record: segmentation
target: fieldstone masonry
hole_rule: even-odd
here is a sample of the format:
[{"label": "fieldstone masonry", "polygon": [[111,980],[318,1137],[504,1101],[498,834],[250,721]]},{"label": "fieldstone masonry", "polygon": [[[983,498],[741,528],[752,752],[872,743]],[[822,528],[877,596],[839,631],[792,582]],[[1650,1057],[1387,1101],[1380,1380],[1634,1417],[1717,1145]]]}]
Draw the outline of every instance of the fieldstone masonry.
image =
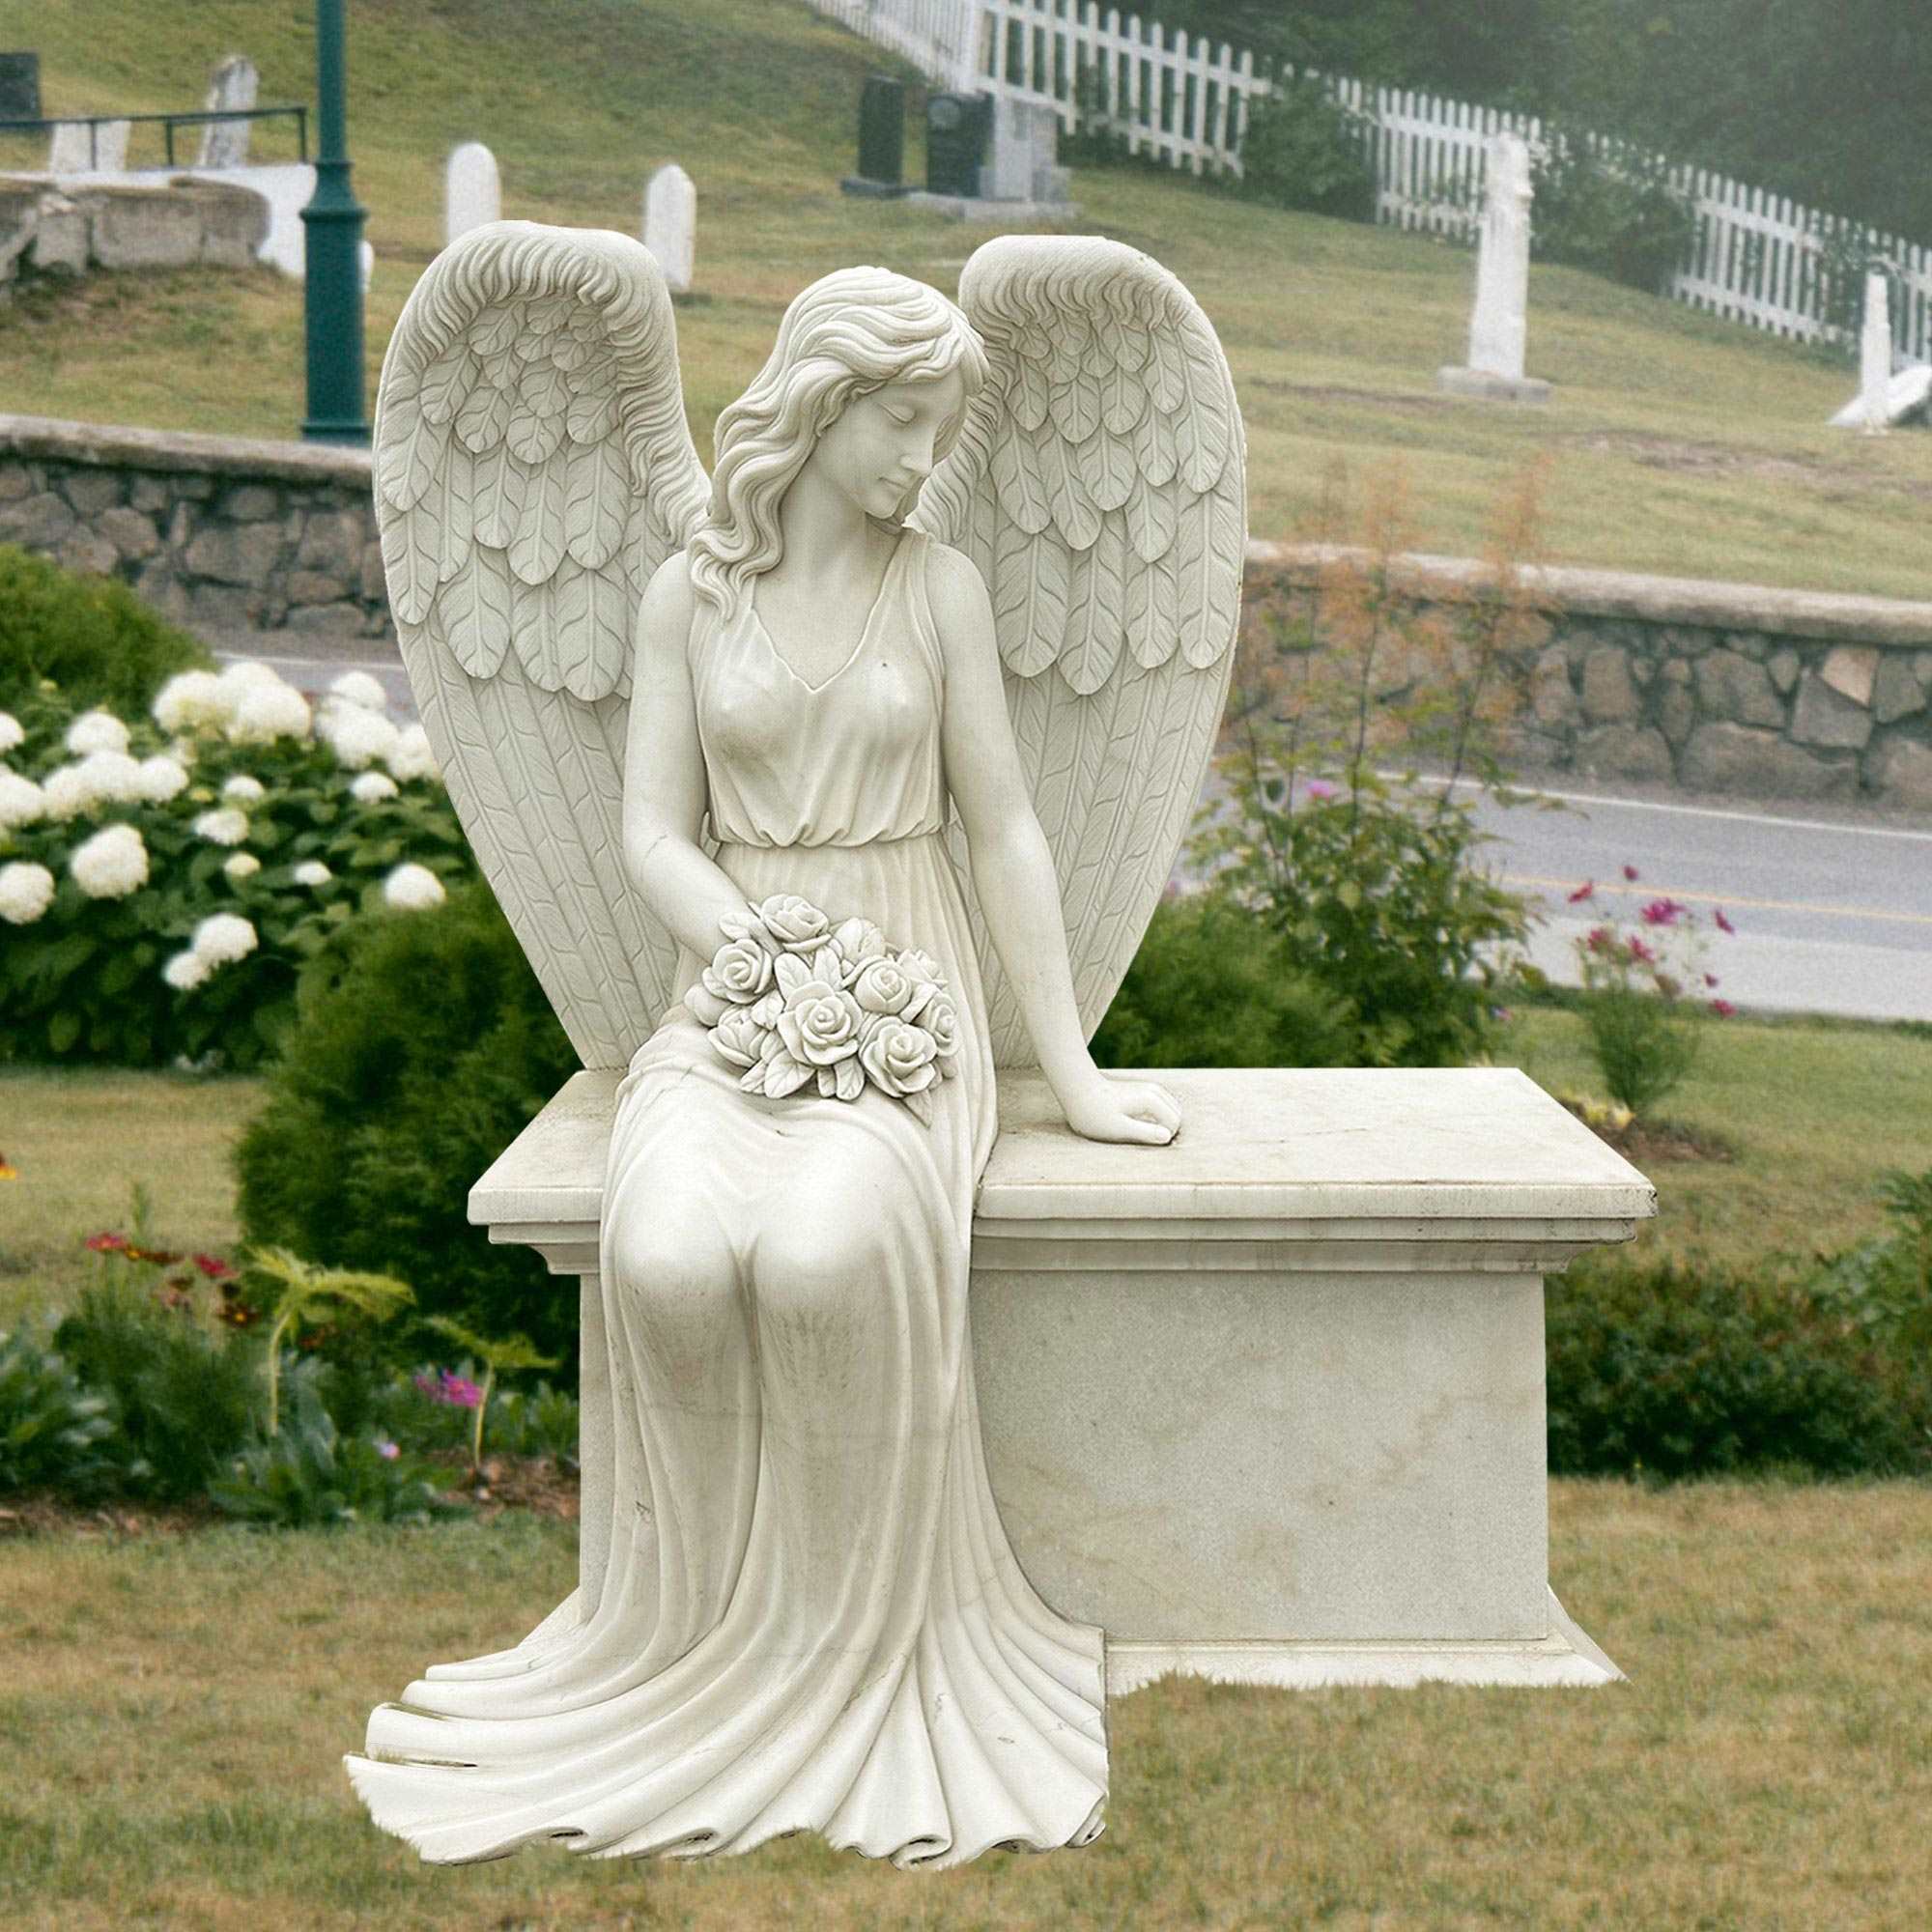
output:
[{"label": "fieldstone masonry", "polygon": [[[1634,779],[1770,801],[1836,800],[1932,812],[1932,604],[1552,567],[1535,575],[1551,633],[1534,662],[1514,752],[1528,770],[1585,779]],[[1246,601],[1250,613],[1272,591],[1306,605],[1326,552],[1320,547],[1250,543]],[[1452,605],[1467,596],[1477,567],[1466,560],[1416,555],[1405,561],[1399,586],[1422,605]],[[1390,683],[1383,696],[1405,696],[1402,683]]]},{"label": "fieldstone masonry", "polygon": [[393,640],[372,510],[369,454],[355,449],[92,426],[20,416],[0,416],[0,539],[54,557],[71,569],[121,577],[161,613],[217,642],[269,630],[297,633],[324,655],[333,639],[363,658],[370,639]]},{"label": "fieldstone masonry", "polygon": [[[1515,751],[1524,767],[1541,775],[1639,779],[1771,801],[1846,800],[1932,814],[1932,605],[1556,567],[1535,575],[1552,631],[1535,658]],[[53,556],[72,568],[122,577],[157,610],[216,641],[268,630],[299,633],[305,651],[368,657],[373,639],[394,648],[372,509],[369,454],[346,448],[156,432],[0,415],[0,540]],[[1328,552],[1320,547],[1250,543],[1244,603],[1250,621],[1269,600],[1307,601]],[[1467,560],[1415,555],[1404,561],[1398,587],[1423,605],[1451,605],[1467,597],[1478,568]],[[1402,696],[1401,682],[1381,681],[1381,696]]]}]

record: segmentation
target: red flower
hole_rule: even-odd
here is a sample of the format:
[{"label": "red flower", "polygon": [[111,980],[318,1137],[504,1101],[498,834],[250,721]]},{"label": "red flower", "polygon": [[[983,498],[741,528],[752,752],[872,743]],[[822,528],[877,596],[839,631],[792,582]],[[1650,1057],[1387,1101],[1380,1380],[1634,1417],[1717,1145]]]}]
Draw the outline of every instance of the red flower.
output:
[{"label": "red flower", "polygon": [[86,1238],[85,1245],[88,1250],[99,1253],[116,1253],[126,1251],[128,1245],[125,1236],[112,1233],[99,1233]]},{"label": "red flower", "polygon": [[1594,892],[1594,880],[1586,880],[1583,884],[1568,895],[1568,903],[1576,904],[1591,897]]},{"label": "red flower", "polygon": [[230,1264],[218,1257],[198,1253],[192,1256],[193,1264],[208,1280],[222,1281],[234,1277],[236,1271]]},{"label": "red flower", "polygon": [[1736,928],[1724,914],[1721,908],[1714,909],[1714,920],[1716,924],[1720,931],[1729,934],[1735,933]]},{"label": "red flower", "polygon": [[1600,925],[1591,929],[1587,935],[1585,943],[1591,952],[1601,953],[1611,945],[1611,934],[1606,926]]},{"label": "red flower", "polygon": [[144,1249],[130,1244],[124,1246],[123,1251],[127,1259],[136,1262],[153,1264],[164,1266],[173,1266],[185,1258],[178,1252]]},{"label": "red flower", "polygon": [[1628,863],[1622,867],[1623,877],[1630,882],[1636,882],[1639,876],[1636,868]]},{"label": "red flower", "polygon": [[4,1153],[0,1153],[0,1180],[13,1180],[18,1179],[18,1170],[8,1161]]},{"label": "red flower", "polygon": [[1719,1018],[1731,1016],[1737,1009],[1733,1004],[1723,998],[1716,998],[1709,1003],[1711,1011]]},{"label": "red flower", "polygon": [[1647,924],[1667,926],[1674,925],[1678,918],[1687,908],[1681,903],[1667,896],[1649,902],[1640,908],[1640,916]]},{"label": "red flower", "polygon": [[227,1301],[216,1311],[218,1319],[231,1325],[241,1328],[253,1324],[258,1319],[258,1311],[244,1304],[234,1301]]},{"label": "red flower", "polygon": [[1719,985],[1719,981],[1717,976],[1707,972],[1702,976],[1704,985],[1708,988],[1714,988]]},{"label": "red flower", "polygon": [[1634,935],[1626,942],[1631,958],[1648,964],[1655,964],[1657,955],[1641,937]]}]

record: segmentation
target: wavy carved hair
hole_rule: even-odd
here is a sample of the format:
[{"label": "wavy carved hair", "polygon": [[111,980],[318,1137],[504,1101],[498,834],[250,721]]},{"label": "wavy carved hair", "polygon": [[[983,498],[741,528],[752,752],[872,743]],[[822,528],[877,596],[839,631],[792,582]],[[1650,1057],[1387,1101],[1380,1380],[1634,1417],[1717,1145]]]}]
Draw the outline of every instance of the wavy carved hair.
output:
[{"label": "wavy carved hair", "polygon": [[708,517],[688,541],[691,576],[695,590],[728,616],[752,579],[775,566],[783,553],[778,512],[785,493],[810,455],[817,439],[855,397],[905,378],[940,378],[956,368],[965,382],[961,409],[935,437],[934,465],[956,443],[970,404],[987,378],[985,347],[961,309],[927,284],[878,267],[858,267],[829,273],[805,288],[787,307],[768,362],[741,396],[719,415],[715,436],[715,463]]}]

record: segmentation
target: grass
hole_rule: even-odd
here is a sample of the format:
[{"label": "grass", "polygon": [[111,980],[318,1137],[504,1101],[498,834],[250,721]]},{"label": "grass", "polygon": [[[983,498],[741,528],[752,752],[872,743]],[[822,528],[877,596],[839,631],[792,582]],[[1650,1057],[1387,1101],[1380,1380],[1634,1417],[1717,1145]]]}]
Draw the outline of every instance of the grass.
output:
[{"label": "grass", "polygon": [[[1288,535],[1310,515],[1330,463],[1406,466],[1419,511],[1419,547],[1469,553],[1508,480],[1539,453],[1554,459],[1548,502],[1551,554],[1561,561],[1911,597],[1932,597],[1932,557],[1921,538],[1932,479],[1932,437],[1853,438],[1825,425],[1854,385],[1848,369],[1809,351],[1562,268],[1531,272],[1530,368],[1557,385],[1548,410],[1501,410],[1437,396],[1433,372],[1463,357],[1473,271],[1469,256],[1430,240],[1247,205],[1151,170],[1079,170],[1080,227],[1141,246],[1185,280],[1215,323],[1233,366],[1249,435],[1251,529]],[[692,430],[704,452],[718,412],[763,362],[785,301],[812,276],[855,261],[876,261],[955,292],[958,267],[983,235],[904,206],[841,198],[835,184],[852,166],[860,77],[894,61],[788,0],[557,0],[540,9],[465,0],[361,0],[350,10],[351,149],[379,263],[366,316],[371,381],[404,298],[440,242],[441,162],[456,141],[485,135],[498,154],[511,215],[636,231],[642,183],[653,165],[678,158],[697,183],[697,296],[679,306],[679,343]],[[95,277],[25,293],[0,314],[0,388],[14,410],[55,415],[284,438],[301,416],[301,292],[265,272]],[[36,24],[48,112],[192,105],[214,60],[243,45],[261,66],[264,102],[302,99],[312,88],[309,11],[242,0],[126,7],[120,0],[68,0]]]},{"label": "grass", "polygon": [[437,1660],[470,1655],[521,1636],[575,1581],[572,1527],[520,1517],[425,1529],[16,1541],[0,1570],[0,1726],[11,1768],[0,1808],[0,1921],[22,1932],[168,1928],[691,1927],[1331,1927],[1749,1928],[1751,1932],[1917,1929],[1932,1885],[1932,1488],[1900,1483],[1804,1488],[1708,1482],[1650,1494],[1618,1482],[1559,1481],[1551,1486],[1553,1582],[1566,1606],[1630,1675],[1630,1683],[1590,1690],[1337,1689],[1296,1694],[1169,1680],[1112,1706],[1110,1829],[1093,1849],[1032,1859],[994,1854],[953,1874],[901,1875],[797,1837],[742,1860],[641,1866],[535,1851],[485,1865],[434,1869],[367,1823],[338,1761],[360,1743],[367,1712]]}]

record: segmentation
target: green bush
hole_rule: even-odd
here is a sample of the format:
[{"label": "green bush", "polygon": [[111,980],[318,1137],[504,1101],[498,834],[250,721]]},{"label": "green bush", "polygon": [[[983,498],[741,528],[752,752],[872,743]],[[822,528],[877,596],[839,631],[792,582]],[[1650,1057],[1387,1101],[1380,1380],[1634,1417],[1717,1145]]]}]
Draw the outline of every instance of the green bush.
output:
[{"label": "green bush", "polygon": [[1543,146],[1532,150],[1533,218],[1531,250],[1537,259],[1577,267],[1652,294],[1661,293],[1685,257],[1696,227],[1691,202],[1669,183],[1667,163],[1622,150],[1607,155],[1590,143],[1559,131],[1547,132]]},{"label": "green bush", "polygon": [[327,1264],[394,1275],[414,1290],[416,1313],[450,1315],[488,1335],[524,1331],[575,1380],[577,1304],[526,1248],[493,1244],[465,1219],[469,1186],[577,1066],[575,1055],[492,895],[476,882],[431,910],[359,922],[333,937],[304,971],[298,997],[298,1015],[262,1108],[237,1150],[241,1217],[249,1242],[277,1245]]},{"label": "green bush", "polygon": [[1278,78],[1271,94],[1252,98],[1238,151],[1242,169],[1236,190],[1243,198],[1364,222],[1374,218],[1377,189],[1371,145],[1374,118],[1341,105],[1317,77]]},{"label": "green bush", "polygon": [[121,1479],[121,1466],[105,1446],[115,1434],[108,1399],[84,1387],[63,1357],[29,1327],[0,1333],[0,1492],[55,1485],[78,1497],[114,1489]]},{"label": "green bush", "polygon": [[162,621],[116,579],[73,574],[13,546],[0,544],[0,709],[16,710],[46,679],[59,686],[78,710],[99,705],[125,714],[144,712],[161,682],[178,671],[209,666],[213,661],[199,640]]},{"label": "green bush", "polygon": [[1118,1067],[1343,1065],[1352,1064],[1358,1046],[1356,1015],[1351,1004],[1296,968],[1282,941],[1256,918],[1213,893],[1162,901],[1092,1045],[1099,1065]]},{"label": "green bush", "polygon": [[1798,1468],[1823,1475],[1918,1473],[1932,1471],[1932,1397],[1913,1361],[1873,1347],[1867,1336],[1835,1318],[1799,1284],[1757,1281],[1668,1261],[1640,1265],[1593,1254],[1548,1283],[1547,1341],[1549,1468],[1563,1474],[1648,1473],[1664,1477]]},{"label": "green bush", "polygon": [[120,1465],[118,1488],[125,1492],[177,1501],[199,1494],[223,1463],[254,1432],[263,1409],[264,1382],[256,1351],[156,1300],[133,1268],[112,1277],[103,1267],[102,1277],[87,1286],[54,1331],[54,1342],[84,1385],[107,1398],[114,1433],[101,1446]]}]

